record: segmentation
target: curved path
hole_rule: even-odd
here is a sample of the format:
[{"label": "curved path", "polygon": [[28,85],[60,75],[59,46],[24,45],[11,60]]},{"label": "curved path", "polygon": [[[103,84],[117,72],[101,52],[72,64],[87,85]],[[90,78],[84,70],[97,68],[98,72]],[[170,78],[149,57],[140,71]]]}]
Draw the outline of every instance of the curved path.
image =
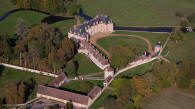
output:
[{"label": "curved path", "polygon": [[111,56],[110,53],[98,44],[95,42],[98,40],[105,37],[116,36],[120,36],[123,37],[121,36],[126,37],[133,37],[144,40],[147,44],[148,46],[148,51],[153,54],[152,46],[149,40],[141,36],[136,35],[122,34],[118,34],[104,33],[101,33],[97,34],[90,38],[90,42],[101,50],[106,54],[109,59],[110,59]]}]

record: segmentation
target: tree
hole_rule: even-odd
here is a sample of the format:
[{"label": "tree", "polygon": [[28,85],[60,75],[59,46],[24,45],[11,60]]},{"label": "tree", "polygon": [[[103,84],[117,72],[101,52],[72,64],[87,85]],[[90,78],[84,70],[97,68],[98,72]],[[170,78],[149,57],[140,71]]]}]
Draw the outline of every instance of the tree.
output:
[{"label": "tree", "polygon": [[67,109],[73,109],[73,104],[71,102],[67,102],[66,105]]},{"label": "tree", "polygon": [[16,41],[16,46],[14,47],[14,51],[17,56],[19,53],[20,65],[21,67],[22,63],[22,53],[24,53],[27,49],[27,45],[25,40],[20,40]]},{"label": "tree", "polygon": [[21,18],[18,19],[18,24],[16,24],[16,29],[15,34],[18,36],[19,40],[23,39],[27,39],[26,38],[28,34],[28,26],[27,28],[24,24],[24,20]]},{"label": "tree", "polygon": [[193,13],[186,18],[188,19],[190,23],[195,23],[195,13]]},{"label": "tree", "polygon": [[12,43],[10,40],[8,33],[3,33],[2,36],[2,43],[3,53],[3,57],[6,58],[7,62],[8,62],[12,55],[12,51],[13,53],[11,45]]}]

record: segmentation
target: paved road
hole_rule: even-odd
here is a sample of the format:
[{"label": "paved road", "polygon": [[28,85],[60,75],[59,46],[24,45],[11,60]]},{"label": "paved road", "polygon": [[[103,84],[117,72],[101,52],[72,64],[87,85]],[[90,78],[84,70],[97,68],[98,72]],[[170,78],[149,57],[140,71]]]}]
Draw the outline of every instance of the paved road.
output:
[{"label": "paved road", "polygon": [[153,54],[152,46],[149,40],[144,37],[136,35],[121,34],[117,34],[105,33],[100,33],[98,34],[97,34],[90,38],[90,42],[101,50],[106,54],[109,59],[111,58],[111,57],[110,53],[98,44],[95,42],[98,40],[105,37],[116,36],[118,36],[123,37],[121,36],[126,37],[133,37],[138,38],[143,40],[147,43],[148,47],[148,51]]},{"label": "paved road", "polygon": [[102,74],[104,74],[104,72],[100,72],[96,73],[84,75],[82,75],[80,76],[89,77],[94,76]]}]

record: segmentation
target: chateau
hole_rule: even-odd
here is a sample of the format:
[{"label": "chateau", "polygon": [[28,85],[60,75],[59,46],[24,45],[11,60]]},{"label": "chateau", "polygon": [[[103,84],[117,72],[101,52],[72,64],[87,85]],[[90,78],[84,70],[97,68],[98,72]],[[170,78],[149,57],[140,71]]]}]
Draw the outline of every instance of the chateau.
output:
[{"label": "chateau", "polygon": [[79,44],[79,47],[78,52],[81,53],[85,54],[89,59],[101,69],[104,70],[104,79],[105,79],[110,76],[112,77],[114,74],[114,69],[110,67],[110,63],[109,63],[108,59],[99,52],[89,41],[90,37],[93,37],[95,34],[105,32],[113,32],[114,30],[114,23],[108,17],[108,16],[101,15],[97,15],[94,19],[90,20],[87,22],[78,26],[75,26],[69,30],[71,31],[68,33],[68,37],[71,38],[75,39]]},{"label": "chateau", "polygon": [[97,15],[94,19],[90,20],[87,22],[85,22],[85,23],[78,26],[73,26],[75,27],[71,28],[68,34],[69,39],[70,38],[73,38],[79,41],[84,40],[88,41],[91,36],[92,38],[95,34],[103,32],[113,32],[114,30],[114,25],[113,21],[108,18],[108,16],[101,15]]}]

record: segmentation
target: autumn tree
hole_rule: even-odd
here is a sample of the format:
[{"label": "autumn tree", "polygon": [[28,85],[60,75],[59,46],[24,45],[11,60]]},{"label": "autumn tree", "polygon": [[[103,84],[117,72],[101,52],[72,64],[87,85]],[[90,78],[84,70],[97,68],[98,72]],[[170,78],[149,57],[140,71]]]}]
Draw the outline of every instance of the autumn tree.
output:
[{"label": "autumn tree", "polygon": [[20,18],[19,20],[18,18],[18,24],[16,24],[16,29],[15,33],[20,41],[22,39],[26,39],[26,38],[28,34],[28,26],[27,28],[24,24],[24,20]]}]

